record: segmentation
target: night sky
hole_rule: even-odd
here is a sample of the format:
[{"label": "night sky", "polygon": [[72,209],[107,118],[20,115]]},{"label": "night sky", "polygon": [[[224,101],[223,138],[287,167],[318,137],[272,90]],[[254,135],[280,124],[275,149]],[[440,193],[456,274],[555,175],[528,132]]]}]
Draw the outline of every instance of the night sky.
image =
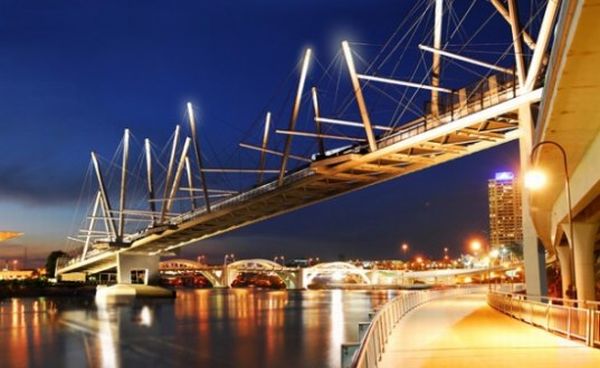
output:
[{"label": "night sky", "polygon": [[[81,219],[78,209],[89,205],[89,193],[83,190],[91,149],[110,161],[126,127],[131,129],[137,144],[148,136],[160,151],[171,135],[175,124],[185,120],[185,103],[191,100],[198,110],[203,151],[209,167],[256,167],[258,154],[234,148],[241,141],[258,144],[264,111],[273,110],[276,128],[286,128],[291,94],[297,82],[297,65],[305,47],[311,46],[316,56],[308,83],[323,86],[323,109],[326,115],[340,114],[347,88],[347,75],[338,55],[340,41],[348,39],[362,59],[371,60],[412,8],[413,3],[394,0],[295,1],[130,1],[4,1],[0,3],[0,229],[24,231],[24,237],[1,245],[0,260],[21,255],[25,245],[31,260],[43,258],[50,250],[66,248],[66,236],[76,230]],[[406,240],[414,252],[439,257],[445,245],[456,257],[469,237],[487,233],[487,181],[497,171],[518,169],[518,145],[512,143],[338,198],[186,247],[183,256],[205,254],[215,261],[231,251],[239,257],[319,256],[323,259],[352,258],[390,258],[400,256],[399,245]],[[385,66],[381,73],[407,79],[419,60],[415,39],[402,67]],[[482,35],[490,42],[508,45],[509,27],[496,15]],[[492,13],[491,6],[482,0],[459,34],[465,37]],[[443,66],[450,88],[476,80],[476,76],[447,64]],[[391,103],[366,95],[374,105],[372,115],[378,123],[389,123]],[[248,186],[249,178],[209,179],[216,185]],[[299,125],[302,130],[310,130],[311,107],[305,100]],[[294,153],[314,152],[314,142],[295,138]],[[273,137],[273,149],[282,147],[283,137]],[[457,2],[457,16],[470,2]],[[351,105],[345,117],[355,119],[355,107]],[[345,134],[360,136],[362,131],[350,128]],[[277,169],[279,160],[270,159],[267,166]],[[423,22],[431,29],[430,17]],[[341,143],[328,142],[330,149]],[[424,28],[419,37],[427,40]],[[336,89],[338,75],[343,76]],[[334,60],[327,74],[324,70]],[[497,55],[487,59],[496,62]]]}]

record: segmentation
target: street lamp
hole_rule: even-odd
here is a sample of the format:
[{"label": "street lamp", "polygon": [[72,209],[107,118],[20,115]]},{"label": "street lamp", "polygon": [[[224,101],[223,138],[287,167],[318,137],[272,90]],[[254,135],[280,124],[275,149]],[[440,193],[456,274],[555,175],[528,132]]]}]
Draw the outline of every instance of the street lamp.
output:
[{"label": "street lamp", "polygon": [[419,266],[419,269],[422,269],[423,267],[423,258],[421,256],[417,256],[419,257],[416,257],[416,261]]},{"label": "street lamp", "polygon": [[401,244],[401,251],[402,249],[404,259],[408,261],[407,254],[409,249],[409,245],[405,242]]},{"label": "street lamp", "polygon": [[[564,173],[565,188],[568,211],[569,229],[569,245],[570,255],[571,277],[574,270],[573,264],[574,260],[574,248],[573,225],[573,221],[571,197],[570,179],[568,169],[567,154],[564,148],[558,143],[554,141],[542,141],[534,145],[531,151],[530,158],[531,163],[533,167],[533,158],[539,148],[543,145],[550,145],[556,147],[560,152],[562,156],[562,161]],[[525,187],[532,190],[536,190],[542,188],[546,183],[546,175],[540,170],[530,170],[525,175],[524,181]]]},{"label": "street lamp", "polygon": [[478,240],[472,240],[470,243],[470,249],[476,254],[481,250],[482,246],[481,242]]}]

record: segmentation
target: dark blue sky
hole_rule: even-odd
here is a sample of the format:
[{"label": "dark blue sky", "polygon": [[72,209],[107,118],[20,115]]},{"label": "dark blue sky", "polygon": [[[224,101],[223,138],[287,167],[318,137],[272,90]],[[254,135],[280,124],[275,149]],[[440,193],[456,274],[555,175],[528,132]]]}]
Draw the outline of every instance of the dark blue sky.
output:
[{"label": "dark blue sky", "polygon": [[[318,60],[312,64],[309,84],[323,85],[324,110],[331,115],[340,112],[348,79],[337,55],[341,39],[351,40],[358,55],[370,61],[410,11],[414,3],[394,0],[358,1],[217,1],[213,2],[117,1],[4,1],[0,5],[0,228],[25,231],[26,235],[3,246],[0,259],[22,252],[20,246],[27,245],[30,254],[42,254],[65,246],[65,238],[81,219],[74,218],[91,150],[110,160],[125,127],[130,128],[138,141],[149,136],[160,148],[168,141],[174,126],[184,118],[185,102],[192,101],[199,111],[200,128],[208,166],[256,166],[256,154],[232,149],[241,140],[256,143],[264,110],[272,109],[277,127],[285,128],[289,109],[289,92],[295,88],[298,61],[305,47],[311,46]],[[400,242],[408,240],[413,249],[432,254],[447,245],[457,254],[468,236],[487,231],[486,181],[498,170],[517,169],[517,145],[508,145],[433,168],[268,221],[187,248],[184,254],[209,254],[216,258],[229,251],[244,256],[302,256],[379,258],[397,256]],[[486,59],[495,63],[510,34],[508,26],[496,15],[474,41],[499,44]],[[493,12],[489,3],[481,1],[455,37],[458,41],[467,39]],[[408,79],[421,56],[416,49],[419,38],[403,46],[411,49],[400,66],[384,65],[385,73]],[[444,65],[449,87],[476,80],[476,75],[451,65]],[[377,122],[389,123],[393,103],[367,96],[375,105],[373,115]],[[470,2],[458,2],[449,22],[456,25]],[[296,153],[313,151],[313,142],[294,141]],[[299,125],[308,129],[310,108],[305,104]],[[431,18],[424,17],[420,39],[426,40]],[[281,137],[275,137],[272,146],[281,147]],[[333,60],[332,68],[325,75],[323,68]],[[345,116],[354,119],[354,106]],[[360,135],[361,131],[349,130],[348,135]],[[336,79],[341,74],[342,80],[336,89]],[[230,179],[243,185],[245,180]],[[277,160],[268,163],[275,168]]]}]

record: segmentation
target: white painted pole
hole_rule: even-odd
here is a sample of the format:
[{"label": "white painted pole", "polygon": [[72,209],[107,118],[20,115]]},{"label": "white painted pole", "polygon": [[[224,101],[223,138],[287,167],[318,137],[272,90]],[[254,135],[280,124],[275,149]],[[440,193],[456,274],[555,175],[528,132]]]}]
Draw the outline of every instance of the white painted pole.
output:
[{"label": "white painted pole", "polygon": [[[191,201],[192,210],[196,208],[196,199],[193,194],[193,192],[190,188],[193,188],[193,180],[191,167],[189,159],[186,155],[185,159],[186,177],[187,175],[188,186],[190,190],[188,190]],[[204,193],[204,189],[203,187],[203,191]]]},{"label": "white painted pole", "polygon": [[370,151],[372,152],[377,150],[377,145],[375,137],[373,133],[370,119],[358,77],[355,66],[351,50],[347,41],[342,41],[342,48],[343,52],[349,72],[355,96],[365,131]]},{"label": "white painted pole", "polygon": [[207,212],[210,212],[210,203],[207,190],[207,185],[205,176],[202,170],[203,167],[202,162],[202,158],[200,148],[200,143],[197,137],[196,129],[195,116],[192,104],[189,101],[187,105],[188,112],[189,122],[191,130],[193,146],[194,146],[194,152],[202,183],[202,187],[204,190],[205,204]]},{"label": "white painted pole", "polygon": [[111,214],[111,208],[104,181],[95,152],[91,152],[91,157],[92,161],[95,171],[98,183],[102,198],[103,211],[107,217],[111,217],[109,221],[107,221],[107,226],[114,239],[117,236],[116,229],[114,222],[114,219]]},{"label": "white painted pole", "polygon": [[427,51],[433,53],[437,53],[443,56],[483,67],[502,72],[508,74],[513,74],[511,69],[501,67],[496,65],[481,61],[468,57],[463,56],[458,54],[424,45],[417,46],[422,50]]},{"label": "white painted pole", "polygon": [[[510,16],[508,11],[501,2],[500,0],[491,0],[492,5],[493,5],[502,17],[510,24],[511,22]],[[522,36],[523,40],[530,49],[533,50],[535,49],[536,45],[532,38],[526,31],[522,30]]]},{"label": "white painted pole", "polygon": [[267,112],[265,119],[265,122],[262,143],[262,148],[260,157],[259,168],[261,171],[258,178],[258,184],[261,184],[263,179],[263,174],[262,170],[264,169],[265,163],[265,153],[267,149],[270,128],[271,118],[271,113]]},{"label": "white painted pole", "polygon": [[[319,120],[318,120],[320,116],[320,112],[316,87],[312,87],[311,90],[314,114],[314,120],[316,124],[316,130],[318,134],[322,134],[321,125]],[[319,152],[323,157],[325,153],[325,150],[324,143],[322,138],[319,138],[318,141]]]},{"label": "white painted pole", "polygon": [[[307,74],[311,56],[311,49],[307,49],[305,53],[298,86],[293,106],[289,124],[289,130],[294,130],[296,123],[298,117],[302,94]],[[284,176],[287,169],[287,163],[291,148],[292,137],[288,136],[286,140],[283,155],[278,181],[280,186],[283,182]]]},{"label": "white painted pole", "polygon": [[168,196],[164,206],[165,211],[169,211],[171,207],[173,199],[178,189],[183,170],[185,163],[185,158],[187,155],[191,140],[188,136],[184,143],[177,169],[176,168],[175,177],[172,184],[169,196]]},{"label": "white painted pole", "polygon": [[[319,118],[315,118],[315,121],[322,123],[332,124],[337,125],[354,127],[363,128],[364,130],[364,125],[361,123],[347,120],[327,118],[321,117],[317,117]],[[376,130],[388,131],[392,131],[393,129],[389,127],[378,125],[373,125],[372,128]]]},{"label": "white painted pole", "polygon": [[127,168],[129,153],[129,142],[130,134],[129,129],[125,129],[123,140],[122,172],[121,173],[120,198],[119,207],[120,211],[119,215],[118,232],[118,240],[121,241],[124,233],[125,220],[124,215],[125,204],[126,200],[127,172]]},{"label": "white painted pole", "polygon": [[[442,31],[443,0],[435,0],[434,21],[433,47],[436,49],[441,49]],[[433,53],[432,64],[432,76],[431,83],[434,88],[440,86],[441,66],[441,56],[437,53]],[[439,97],[438,90],[432,88],[431,101],[431,112],[434,117],[439,116]]]},{"label": "white painted pole", "polygon": [[509,10],[509,16],[511,28],[512,37],[513,41],[513,47],[515,54],[515,60],[517,76],[519,87],[523,86],[525,82],[525,67],[523,51],[521,41],[520,32],[521,32],[517,6],[515,0],[508,0]]},{"label": "white painted pole", "polygon": [[[177,148],[180,132],[180,127],[178,124],[175,129],[173,141],[166,175],[164,187],[164,192],[163,197],[167,198],[170,190],[169,185],[171,181]],[[165,202],[161,207],[160,222],[163,222],[167,211],[165,207]]]},{"label": "white painted pole", "polygon": [[152,224],[154,224],[156,219],[155,218],[156,207],[153,201],[154,197],[154,190],[153,179],[152,166],[151,147],[150,140],[146,137],[144,146],[145,146],[146,171],[147,175],[147,185],[149,202],[150,210],[152,213]]},{"label": "white painted pole", "polygon": [[542,61],[545,55],[546,51],[552,32],[554,20],[558,7],[558,0],[548,0],[545,13],[543,18],[538,37],[536,47],[532,56],[524,86],[525,91],[529,91],[533,90],[537,78],[541,67]]},{"label": "white painted pole", "polygon": [[98,207],[100,203],[101,199],[101,192],[99,191],[98,190],[95,200],[92,213],[92,218],[90,219],[90,223],[88,227],[86,239],[84,245],[83,252],[82,250],[81,260],[85,260],[88,251],[93,230],[95,223],[95,218],[97,215]]},{"label": "white painted pole", "polygon": [[366,75],[358,75],[359,79],[372,81],[395,85],[405,86],[410,87],[429,90],[432,91],[448,93],[452,93],[452,90],[444,88],[437,86],[429,85],[418,83],[403,81],[389,78],[372,76]]}]

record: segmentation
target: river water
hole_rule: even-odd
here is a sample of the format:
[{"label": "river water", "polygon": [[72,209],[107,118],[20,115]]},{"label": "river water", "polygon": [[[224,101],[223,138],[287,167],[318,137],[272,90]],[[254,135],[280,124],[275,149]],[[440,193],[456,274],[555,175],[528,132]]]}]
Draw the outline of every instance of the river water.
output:
[{"label": "river water", "polygon": [[179,290],[175,300],[140,300],[120,305],[99,305],[92,299],[51,298],[7,299],[0,301],[0,367],[273,367],[339,367],[341,343],[357,340],[357,323],[367,320],[368,311],[396,295],[397,291],[351,291],[333,290],[271,291],[251,289],[201,289],[197,290]]}]

